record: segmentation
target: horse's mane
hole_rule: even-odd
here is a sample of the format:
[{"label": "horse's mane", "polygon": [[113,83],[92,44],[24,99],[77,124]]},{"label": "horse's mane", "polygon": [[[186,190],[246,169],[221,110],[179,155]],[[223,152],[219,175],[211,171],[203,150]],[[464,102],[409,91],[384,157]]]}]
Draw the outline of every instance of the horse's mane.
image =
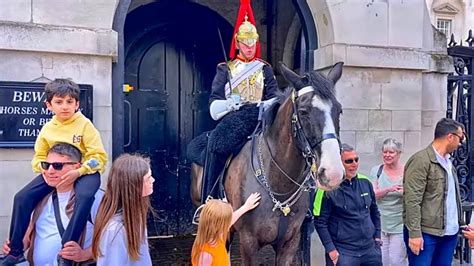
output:
[{"label": "horse's mane", "polygon": [[[329,79],[325,76],[315,71],[310,71],[312,72],[304,74],[310,79],[310,84],[315,88],[315,92],[324,100],[335,100],[335,96],[334,83]],[[266,110],[264,114],[265,124],[265,128],[271,126],[275,119],[279,108],[290,96],[293,89],[294,88],[290,86],[276,92],[277,101]]]},{"label": "horse's mane", "polygon": [[263,130],[267,128],[272,125],[276,117],[278,110],[280,107],[285,101],[289,96],[292,90],[292,87],[287,87],[285,88],[276,92],[276,97],[277,99],[275,103],[270,106],[266,111],[265,109],[264,118],[265,124]]}]

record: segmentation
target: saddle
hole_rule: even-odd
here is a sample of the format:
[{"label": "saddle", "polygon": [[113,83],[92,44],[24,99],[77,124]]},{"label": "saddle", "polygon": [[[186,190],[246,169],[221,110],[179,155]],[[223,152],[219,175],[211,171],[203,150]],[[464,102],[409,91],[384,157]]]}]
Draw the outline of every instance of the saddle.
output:
[{"label": "saddle", "polygon": [[280,104],[276,101],[272,101],[269,105],[260,105],[258,109],[255,104],[243,105],[240,110],[228,114],[220,120],[216,128],[212,130],[203,133],[191,140],[187,147],[187,158],[192,162],[204,167],[206,160],[210,152],[215,152],[226,158],[231,154],[237,155],[245,144],[256,131],[256,128],[260,127],[260,130],[264,130],[264,127],[272,124],[278,110]]},{"label": "saddle", "polygon": [[[226,201],[226,197],[224,187],[225,177],[229,167],[235,155],[239,153],[248,140],[253,138],[264,130],[264,105],[260,105],[260,107],[250,106],[249,110],[238,116],[240,111],[226,115],[218,126],[214,131],[209,131],[195,138],[188,146],[188,158],[194,158],[194,162],[200,161],[200,165],[204,167],[201,191],[201,202],[203,203],[196,211],[193,218],[193,223],[197,225],[199,217],[200,210],[209,199],[218,198]],[[225,130],[228,124],[239,125],[245,124],[245,127],[233,127],[241,130],[236,134]],[[227,142],[224,148],[222,146],[216,147],[215,144]],[[234,139],[229,139],[229,135],[234,136]],[[197,156],[197,151],[199,151],[199,156]],[[222,162],[223,158],[225,158],[225,162]],[[215,178],[208,178],[212,176]]]}]

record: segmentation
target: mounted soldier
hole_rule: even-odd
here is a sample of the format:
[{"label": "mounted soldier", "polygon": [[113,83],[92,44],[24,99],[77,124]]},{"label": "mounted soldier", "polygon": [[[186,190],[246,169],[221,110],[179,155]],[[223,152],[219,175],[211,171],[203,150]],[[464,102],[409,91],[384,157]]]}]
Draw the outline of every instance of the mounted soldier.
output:
[{"label": "mounted soldier", "polygon": [[[278,87],[272,67],[266,62],[260,58],[260,44],[255,21],[249,0],[241,0],[230,51],[230,61],[218,64],[215,76],[212,85],[212,90],[209,101],[209,107],[212,118],[219,122],[215,129],[195,138],[188,147],[188,156],[192,161],[204,163],[204,173],[202,182],[201,199],[201,204],[209,197],[216,198],[223,197],[223,190],[217,179],[222,172],[226,161],[231,154],[236,155],[246,141],[248,136],[252,134],[257,124],[259,111],[256,107],[260,102],[268,100],[274,97]],[[203,150],[203,143],[207,143],[207,148]]]}]

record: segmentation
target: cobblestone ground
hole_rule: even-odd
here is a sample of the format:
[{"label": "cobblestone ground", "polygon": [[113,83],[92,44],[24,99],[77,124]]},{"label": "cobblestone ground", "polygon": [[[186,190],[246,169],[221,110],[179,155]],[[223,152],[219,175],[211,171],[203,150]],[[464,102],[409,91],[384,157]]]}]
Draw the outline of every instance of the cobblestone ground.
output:
[{"label": "cobblestone ground", "polygon": [[[153,265],[189,265],[192,246],[194,239],[193,235],[186,237],[179,237],[160,239],[150,239],[149,241],[153,263]],[[274,265],[274,252],[271,246],[265,246],[258,254],[258,265]],[[241,265],[241,261],[238,246],[238,238],[237,236],[231,249],[231,265]],[[297,262],[291,265],[298,265]]]},{"label": "cobblestone ground", "polygon": [[[183,265],[190,265],[190,257],[192,246],[194,240],[194,236],[189,236],[185,237],[181,237],[154,239],[149,240],[153,265],[168,266]],[[258,255],[258,265],[261,266],[274,265],[274,251],[269,245],[260,251]],[[231,265],[241,265],[241,261],[238,246],[238,237],[236,237],[233,247],[231,250]],[[452,265],[453,266],[473,266],[472,262],[468,264],[466,263],[460,264],[458,260],[454,259]],[[324,265],[324,260],[312,262],[312,265]],[[298,263],[294,263],[291,265],[299,265]]]}]

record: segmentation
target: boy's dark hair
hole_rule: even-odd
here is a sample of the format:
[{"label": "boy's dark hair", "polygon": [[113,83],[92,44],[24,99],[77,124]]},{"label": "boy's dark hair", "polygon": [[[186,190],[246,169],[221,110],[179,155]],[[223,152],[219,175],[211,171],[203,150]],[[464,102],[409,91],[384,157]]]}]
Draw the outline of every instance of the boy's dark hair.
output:
[{"label": "boy's dark hair", "polygon": [[45,91],[46,101],[50,103],[52,100],[54,96],[56,96],[62,98],[68,96],[69,96],[77,101],[79,101],[80,89],[78,85],[76,83],[69,79],[55,79],[45,85]]},{"label": "boy's dark hair", "polygon": [[435,128],[434,137],[436,139],[441,138],[448,135],[449,134],[453,133],[457,133],[458,128],[461,128],[464,132],[464,125],[461,123],[452,119],[448,118],[442,118],[442,119],[438,121]]},{"label": "boy's dark hair", "polygon": [[65,156],[67,156],[74,162],[81,162],[82,158],[82,154],[80,150],[74,146],[68,143],[58,142],[49,149],[48,154],[53,153]]}]

